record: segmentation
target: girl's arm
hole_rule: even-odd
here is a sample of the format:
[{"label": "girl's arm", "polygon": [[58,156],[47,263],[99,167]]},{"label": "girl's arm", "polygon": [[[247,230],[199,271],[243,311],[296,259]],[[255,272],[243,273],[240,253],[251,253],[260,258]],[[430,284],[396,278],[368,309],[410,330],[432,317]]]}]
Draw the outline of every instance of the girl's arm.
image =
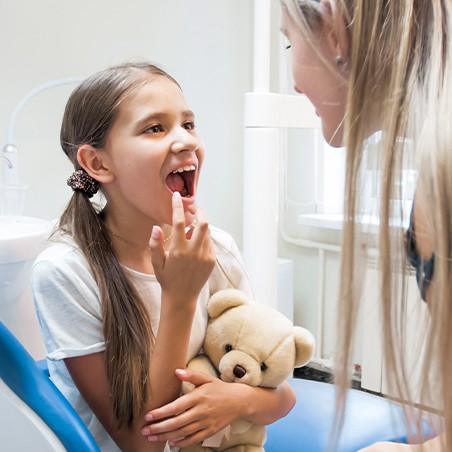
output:
[{"label": "girl's arm", "polygon": [[142,429],[142,434],[146,436],[150,442],[154,442],[166,440],[176,446],[183,447],[200,442],[216,433],[236,419],[245,419],[257,424],[265,425],[273,422],[284,416],[291,410],[295,403],[295,396],[291,387],[286,382],[275,389],[258,388],[239,383],[226,383],[209,375],[194,371],[178,369],[177,374],[181,380],[193,383],[197,387],[192,391],[167,405],[152,411],[145,416],[145,420],[151,423]]},{"label": "girl's arm", "polygon": [[185,367],[187,358],[192,323],[199,295],[215,265],[215,257],[211,241],[208,223],[201,211],[196,213],[196,225],[190,233],[190,238],[186,237],[185,227],[184,210],[180,194],[176,191],[173,195],[173,220],[170,250],[165,252],[163,246],[163,232],[158,228],[154,228],[150,243],[152,254],[152,262],[156,277],[162,288],[162,299],[159,326],[149,372],[150,407],[154,408],[162,406],[180,396],[181,382],[175,375],[175,369]]},{"label": "girl's arm", "polygon": [[70,358],[65,359],[66,366],[75,384],[83,397],[105,429],[122,451],[134,451],[160,452],[164,450],[165,443],[156,443],[151,445],[143,441],[143,437],[139,434],[142,422],[138,419],[129,427],[118,428],[118,423],[113,413],[113,408],[111,399],[109,393],[109,387],[105,363],[105,352],[100,352],[93,354]]},{"label": "girl's arm", "polygon": [[[177,366],[184,365],[187,351],[186,347],[190,332],[190,314],[185,311],[181,311],[181,316],[171,319],[171,322],[162,318],[151,363],[149,372],[148,397],[142,412],[129,427],[119,428],[117,419],[114,415],[112,402],[109,392],[109,387],[106,369],[104,352],[64,359],[66,366],[76,386],[94,413],[106,430],[122,451],[138,451],[161,452],[164,448],[166,441],[150,444],[140,433],[144,423],[143,419],[146,412],[170,402],[180,395],[180,381],[175,375],[174,370]],[[167,326],[170,322],[174,330]],[[167,299],[168,304],[174,300]]]},{"label": "girl's arm", "polygon": [[[142,412],[129,427],[119,428],[113,409],[112,401],[109,394],[109,387],[106,369],[104,352],[64,359],[66,366],[76,386],[100,422],[122,451],[138,451],[161,452],[164,448],[166,441],[151,444],[144,438],[140,432],[144,424],[144,415],[150,410],[170,402],[179,396],[181,382],[175,375],[174,368],[185,365],[187,351],[186,344],[188,343],[192,316],[185,310],[181,310],[179,315],[170,319],[163,319],[167,315],[162,312],[162,317],[149,372],[148,397]],[[176,301],[168,298],[167,303]]]}]

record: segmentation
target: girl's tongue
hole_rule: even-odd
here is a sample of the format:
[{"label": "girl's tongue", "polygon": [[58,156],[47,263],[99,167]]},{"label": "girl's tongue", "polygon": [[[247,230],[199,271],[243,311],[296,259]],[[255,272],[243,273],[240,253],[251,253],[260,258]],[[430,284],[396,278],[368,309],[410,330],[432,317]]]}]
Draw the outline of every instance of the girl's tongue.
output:
[{"label": "girl's tongue", "polygon": [[183,192],[185,191],[186,193],[185,186],[185,182],[183,178],[180,174],[176,173],[173,173],[169,174],[166,180],[166,184],[171,191],[174,192],[176,191],[181,193],[182,196],[184,196]]}]

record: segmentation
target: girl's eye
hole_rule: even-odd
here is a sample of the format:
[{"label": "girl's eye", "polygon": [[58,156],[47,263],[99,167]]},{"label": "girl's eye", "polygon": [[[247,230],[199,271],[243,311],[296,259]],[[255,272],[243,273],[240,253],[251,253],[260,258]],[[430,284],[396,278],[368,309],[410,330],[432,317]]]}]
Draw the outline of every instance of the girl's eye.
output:
[{"label": "girl's eye", "polygon": [[159,133],[163,131],[163,127],[159,124],[158,124],[151,126],[145,129],[144,133]]},{"label": "girl's eye", "polygon": [[193,130],[195,129],[195,125],[194,122],[190,121],[185,123],[184,123],[183,127],[187,130]]}]

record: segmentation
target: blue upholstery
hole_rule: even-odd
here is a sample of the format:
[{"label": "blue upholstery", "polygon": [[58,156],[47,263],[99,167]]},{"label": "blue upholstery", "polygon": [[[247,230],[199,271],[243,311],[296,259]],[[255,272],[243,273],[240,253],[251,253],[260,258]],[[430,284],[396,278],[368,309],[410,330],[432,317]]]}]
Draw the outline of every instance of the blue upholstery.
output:
[{"label": "blue upholstery", "polygon": [[[284,418],[267,427],[267,441],[265,445],[265,452],[320,452],[328,450],[330,434],[335,418],[335,385],[327,383],[300,379],[290,379],[290,383],[296,393],[297,403],[293,410]],[[403,411],[400,405],[377,396],[357,390],[349,390],[345,422],[337,452],[353,452],[379,441],[406,442],[408,431],[403,418]],[[426,425],[424,433],[429,433]]]},{"label": "blue upholstery", "polygon": [[36,362],[1,321],[0,324],[0,377],[10,389],[32,409],[49,427],[56,435],[68,452],[89,452],[100,451],[89,431],[73,408],[49,378],[46,364],[42,362]]}]

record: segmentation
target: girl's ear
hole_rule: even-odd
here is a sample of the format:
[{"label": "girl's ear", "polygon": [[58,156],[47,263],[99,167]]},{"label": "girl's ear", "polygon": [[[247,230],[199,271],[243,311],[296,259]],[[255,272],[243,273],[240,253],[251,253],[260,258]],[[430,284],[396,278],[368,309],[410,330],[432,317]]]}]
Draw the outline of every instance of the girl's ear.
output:
[{"label": "girl's ear", "polygon": [[326,45],[332,57],[335,64],[345,67],[349,59],[351,47],[351,39],[345,18],[338,11],[334,11],[330,1],[328,0],[321,0],[321,4],[324,27]]},{"label": "girl's ear", "polygon": [[109,168],[107,163],[105,161],[102,150],[97,149],[90,145],[81,145],[77,152],[77,159],[81,167],[94,179],[103,184],[108,183],[113,181],[115,177]]}]

